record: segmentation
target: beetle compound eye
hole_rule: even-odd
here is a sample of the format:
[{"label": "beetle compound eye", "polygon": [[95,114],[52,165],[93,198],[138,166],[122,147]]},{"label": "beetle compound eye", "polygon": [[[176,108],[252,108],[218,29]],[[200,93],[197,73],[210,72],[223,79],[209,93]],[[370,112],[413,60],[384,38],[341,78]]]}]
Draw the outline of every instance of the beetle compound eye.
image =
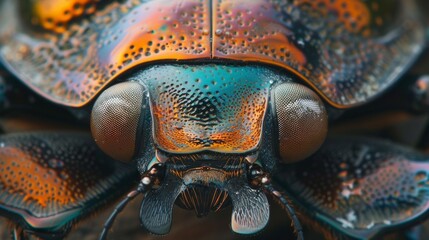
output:
[{"label": "beetle compound eye", "polygon": [[143,96],[143,86],[135,82],[126,82],[112,86],[103,92],[96,101],[91,114],[91,129],[92,135],[98,146],[108,155],[115,159],[123,161],[130,161],[135,153],[136,143],[136,138],[142,110]]},{"label": "beetle compound eye", "polygon": [[301,160],[307,157],[316,151],[324,141],[327,133],[327,114],[323,102],[313,91],[302,85],[294,83],[285,83],[278,86],[274,89],[274,104],[278,127],[279,152],[282,163],[289,163]]}]

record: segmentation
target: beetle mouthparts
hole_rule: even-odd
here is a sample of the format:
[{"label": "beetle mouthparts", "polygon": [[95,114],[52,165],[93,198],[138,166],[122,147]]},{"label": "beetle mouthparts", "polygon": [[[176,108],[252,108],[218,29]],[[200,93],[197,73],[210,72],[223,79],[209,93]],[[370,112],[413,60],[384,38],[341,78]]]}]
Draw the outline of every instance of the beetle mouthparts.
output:
[{"label": "beetle mouthparts", "polygon": [[269,219],[269,204],[266,196],[263,191],[254,189],[249,186],[246,180],[236,178],[230,180],[226,186],[226,191],[227,189],[233,205],[233,210],[231,220],[231,226],[233,231],[240,234],[253,234],[258,232],[264,228],[267,224]]},{"label": "beetle mouthparts", "polygon": [[185,185],[183,183],[181,179],[169,173],[165,178],[162,184],[158,189],[148,192],[145,198],[143,199],[140,210],[140,217],[141,225],[149,231],[154,234],[163,235],[168,234],[171,228],[173,206],[176,199],[181,192],[185,189]]},{"label": "beetle mouthparts", "polygon": [[176,202],[176,204],[180,207],[188,210],[192,210],[196,213],[197,217],[203,217],[207,216],[211,212],[217,212],[230,204],[228,193],[224,190],[220,190],[219,188],[197,184],[187,187],[179,196]]},{"label": "beetle mouthparts", "polygon": [[[269,206],[267,198],[263,191],[251,188],[245,178],[238,177],[230,179],[224,184],[222,188],[219,186],[219,192],[226,192],[230,199],[233,205],[233,209],[231,219],[231,226],[233,231],[240,234],[253,234],[263,229],[269,221]],[[142,226],[152,233],[160,235],[165,235],[170,231],[172,220],[173,205],[180,194],[184,192],[190,187],[196,187],[199,183],[194,183],[191,185],[186,184],[182,179],[170,173],[164,180],[162,185],[158,189],[148,192],[142,203],[140,211],[140,218]]]}]

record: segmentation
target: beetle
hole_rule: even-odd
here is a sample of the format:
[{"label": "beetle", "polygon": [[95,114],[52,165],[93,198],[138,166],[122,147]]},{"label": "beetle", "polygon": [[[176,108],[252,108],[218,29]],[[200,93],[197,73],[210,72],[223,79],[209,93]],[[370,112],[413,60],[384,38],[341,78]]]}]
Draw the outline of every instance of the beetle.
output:
[{"label": "beetle", "polygon": [[398,81],[423,50],[425,43],[425,32],[414,1],[278,0],[189,0],[113,1],[81,0],[65,1],[43,0],[2,0],[0,4],[0,58],[7,71],[61,112],[65,111],[91,128],[91,135],[72,133],[35,133],[7,134],[0,137],[0,213],[14,223],[13,238],[24,239],[33,235],[40,238],[56,239],[65,237],[74,223],[122,195],[136,185],[117,206],[105,223],[99,239],[105,239],[117,216],[137,195],[143,195],[139,215],[141,225],[152,233],[163,235],[170,231],[174,204],[203,216],[232,204],[231,228],[234,232],[245,235],[258,233],[267,225],[270,214],[269,196],[276,200],[291,220],[298,239],[304,239],[304,232],[294,208],[300,209],[302,219],[322,229],[327,238],[345,237],[367,239],[414,224],[426,217],[429,205],[427,187],[429,167],[426,156],[394,144],[372,139],[350,137],[326,138],[328,126],[341,112],[371,102]]}]

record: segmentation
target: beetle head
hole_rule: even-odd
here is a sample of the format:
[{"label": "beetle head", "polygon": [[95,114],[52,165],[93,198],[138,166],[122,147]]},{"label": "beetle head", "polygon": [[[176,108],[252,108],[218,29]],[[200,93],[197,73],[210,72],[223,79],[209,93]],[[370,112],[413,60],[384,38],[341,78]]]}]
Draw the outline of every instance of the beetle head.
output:
[{"label": "beetle head", "polygon": [[[265,194],[256,188],[250,179],[251,173],[249,166],[259,165],[269,173],[273,170],[278,162],[289,163],[304,159],[318,149],[326,136],[327,126],[327,117],[324,105],[317,95],[307,87],[293,82],[292,78],[270,68],[253,66],[208,65],[164,65],[153,67],[140,72],[133,76],[130,81],[114,85],[103,92],[97,100],[92,111],[91,124],[93,136],[100,148],[115,159],[126,161],[138,159],[139,168],[143,174],[155,164],[166,164],[166,177],[158,189],[148,192],[142,204],[141,219],[144,226],[154,233],[163,234],[168,232],[171,222],[172,207],[175,202],[188,209],[194,209],[199,216],[221,209],[228,201],[233,203],[232,227],[235,232],[246,234],[253,233],[262,229],[268,221],[269,207]],[[142,131],[150,132],[148,139],[142,138]],[[142,144],[138,139],[143,139],[148,144]],[[149,122],[149,126],[141,126]]]},{"label": "beetle head", "polygon": [[[94,139],[102,150],[115,159],[126,161],[134,160],[140,152],[144,150],[140,140],[153,143],[153,147],[169,153],[186,154],[209,151],[227,154],[231,153],[236,154],[253,152],[261,148],[263,135],[273,135],[275,158],[284,163],[299,161],[307,157],[317,150],[325,138],[327,131],[327,114],[323,103],[313,91],[303,85],[293,82],[293,78],[273,69],[256,66],[234,66],[210,65],[163,65],[150,68],[138,73],[131,78],[133,81],[123,82],[112,86],[104,91],[96,101],[91,114],[91,128]],[[151,133],[150,139],[142,139],[143,133]],[[146,164],[151,160],[146,159]],[[150,113],[146,111],[150,107]]]}]

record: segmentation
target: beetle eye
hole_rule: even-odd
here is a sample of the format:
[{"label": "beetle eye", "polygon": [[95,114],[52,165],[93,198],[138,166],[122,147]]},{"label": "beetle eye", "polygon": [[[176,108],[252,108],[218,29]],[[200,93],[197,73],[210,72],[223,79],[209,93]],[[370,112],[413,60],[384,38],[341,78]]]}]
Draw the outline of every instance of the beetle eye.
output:
[{"label": "beetle eye", "polygon": [[135,82],[124,82],[113,86],[104,91],[95,102],[91,115],[91,129],[92,135],[98,146],[108,155],[115,159],[123,161],[130,161],[135,154],[136,142],[136,138],[143,106],[143,86]]},{"label": "beetle eye", "polygon": [[279,154],[283,163],[289,163],[301,160],[307,157],[316,151],[323,142],[326,137],[327,131],[327,114],[323,103],[319,97],[310,89],[302,85],[295,83],[285,83],[276,87],[273,94],[274,104],[277,121],[279,146]]}]

